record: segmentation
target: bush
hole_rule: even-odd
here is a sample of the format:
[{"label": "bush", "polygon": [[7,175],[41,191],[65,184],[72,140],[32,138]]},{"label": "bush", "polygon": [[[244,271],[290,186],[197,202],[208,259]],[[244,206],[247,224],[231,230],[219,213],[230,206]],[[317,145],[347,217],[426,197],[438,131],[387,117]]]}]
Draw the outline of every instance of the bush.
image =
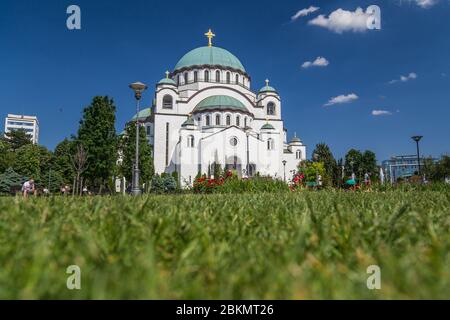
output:
[{"label": "bush", "polygon": [[177,188],[177,183],[174,178],[174,177],[170,175],[163,174],[160,176],[161,175],[156,175],[152,178],[151,185],[151,192],[161,194],[174,192]]},{"label": "bush", "polygon": [[228,171],[223,175],[216,179],[209,179],[204,176],[195,180],[193,190],[197,193],[248,193],[271,192],[289,191],[287,184],[281,180],[274,179],[270,177],[263,177],[259,176],[246,179],[241,179],[237,177],[237,175],[230,171]]}]

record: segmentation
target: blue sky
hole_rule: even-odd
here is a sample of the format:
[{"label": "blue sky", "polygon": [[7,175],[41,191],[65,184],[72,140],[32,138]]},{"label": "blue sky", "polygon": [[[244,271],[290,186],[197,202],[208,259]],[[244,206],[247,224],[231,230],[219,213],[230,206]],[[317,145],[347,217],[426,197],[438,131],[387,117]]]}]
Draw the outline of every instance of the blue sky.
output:
[{"label": "blue sky", "polygon": [[[349,148],[370,149],[376,152],[379,161],[398,154],[414,154],[415,148],[410,135],[423,134],[422,150],[424,154],[438,156],[450,151],[450,0],[318,1],[212,1],[127,1],[121,0],[23,1],[1,0],[0,5],[0,116],[3,120],[7,113],[19,113],[37,115],[40,121],[40,143],[52,149],[58,142],[76,132],[82,110],[95,95],[108,95],[114,98],[117,108],[117,131],[133,115],[134,103],[128,84],[137,80],[147,83],[152,90],[167,69],[171,70],[185,52],[207,43],[203,34],[211,27],[216,35],[213,44],[226,48],[238,57],[252,77],[252,90],[259,90],[267,77],[282,96],[282,113],[291,137],[295,131],[308,146],[309,156],[317,142],[327,142],[337,158],[342,157]],[[358,7],[365,9],[373,3],[381,8],[382,30],[360,30],[354,14]],[[80,5],[82,30],[70,31],[66,28],[66,8],[72,4]],[[357,30],[346,30],[342,25],[343,10],[351,12],[349,24]],[[150,106],[153,93],[150,89],[144,96],[144,105]],[[291,19],[298,11],[312,7],[308,14]],[[302,67],[305,62],[318,59],[318,66]],[[389,114],[374,116],[372,111],[382,111]]]}]

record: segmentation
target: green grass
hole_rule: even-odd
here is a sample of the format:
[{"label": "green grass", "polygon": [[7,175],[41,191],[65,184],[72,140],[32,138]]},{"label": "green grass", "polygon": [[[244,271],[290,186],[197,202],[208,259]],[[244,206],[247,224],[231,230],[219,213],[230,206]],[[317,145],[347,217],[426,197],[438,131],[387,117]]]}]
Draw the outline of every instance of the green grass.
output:
[{"label": "green grass", "polygon": [[[398,191],[357,193],[325,191],[320,192],[252,194],[147,196],[137,199],[129,197],[54,198],[44,199],[0,198],[0,299],[104,299],[108,298],[141,299],[320,299],[324,298],[355,299],[395,299],[450,298],[450,189],[444,188],[440,191]],[[66,289],[66,267],[74,264],[81,267],[81,291]],[[382,290],[368,290],[366,268],[373,263],[381,267]]]}]

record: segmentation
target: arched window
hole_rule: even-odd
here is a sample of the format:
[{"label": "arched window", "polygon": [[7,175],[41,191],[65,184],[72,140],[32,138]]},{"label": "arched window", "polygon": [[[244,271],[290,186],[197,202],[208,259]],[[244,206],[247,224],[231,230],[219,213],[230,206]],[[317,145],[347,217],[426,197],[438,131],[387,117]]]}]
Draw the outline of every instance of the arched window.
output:
[{"label": "arched window", "polygon": [[239,114],[236,118],[236,126],[238,126],[239,128],[240,124],[240,117]]},{"label": "arched window", "polygon": [[177,85],[180,85],[180,75],[177,75]]},{"label": "arched window", "polygon": [[207,70],[205,70],[204,74],[204,78],[205,82],[209,82],[209,71]]},{"label": "arched window", "polygon": [[237,73],[235,76],[235,80],[236,84],[239,84],[239,76]]},{"label": "arched window", "polygon": [[198,80],[198,72],[196,71],[195,70],[193,76],[194,74],[194,82],[197,82]]},{"label": "arched window", "polygon": [[216,115],[215,120],[216,127],[217,125],[218,127],[221,123],[221,120],[220,115]]},{"label": "arched window", "polygon": [[297,150],[296,153],[296,159],[301,159],[302,154],[301,151],[302,150]]},{"label": "arched window", "polygon": [[267,149],[270,150],[274,150],[274,140],[271,138],[270,137],[267,141]]},{"label": "arched window", "polygon": [[216,82],[220,82],[221,81],[220,76],[220,72],[218,69],[216,72]]},{"label": "arched window", "polygon": [[247,117],[245,117],[244,120],[244,128],[247,128]]},{"label": "arched window", "polygon": [[275,115],[275,104],[273,102],[269,102],[267,106],[267,115]]},{"label": "arched window", "polygon": [[229,126],[231,125],[231,117],[232,116],[228,115],[226,117],[226,125]]},{"label": "arched window", "polygon": [[172,109],[173,107],[173,99],[171,95],[165,95],[163,98],[163,108],[166,109]]},{"label": "arched window", "polygon": [[184,73],[184,84],[187,84],[188,82],[188,73],[186,73],[188,72]]},{"label": "arched window", "polygon": [[230,84],[231,82],[231,74],[232,73],[228,72],[226,74],[226,80],[227,84]]},{"label": "arched window", "polygon": [[208,114],[205,118],[205,124],[206,126],[210,126],[210,117]]},{"label": "arched window", "polygon": [[194,146],[194,137],[193,135],[189,135],[187,138],[187,147],[189,148],[193,148]]}]

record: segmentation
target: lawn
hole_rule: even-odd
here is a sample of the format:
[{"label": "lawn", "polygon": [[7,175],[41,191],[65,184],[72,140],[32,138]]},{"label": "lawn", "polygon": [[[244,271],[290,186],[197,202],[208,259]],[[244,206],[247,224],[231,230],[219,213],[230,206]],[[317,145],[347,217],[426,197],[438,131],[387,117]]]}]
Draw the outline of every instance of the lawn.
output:
[{"label": "lawn", "polygon": [[[0,197],[0,299],[106,299],[110,298],[139,299],[393,299],[450,298],[450,190],[447,186],[440,191],[337,192],[331,191],[288,193],[180,195],[143,196],[137,199],[128,196],[75,198],[67,197],[29,199]],[[381,290],[369,290],[366,285],[368,265],[378,265],[381,269]],[[68,290],[66,268],[77,264],[81,269],[81,290]]]}]

